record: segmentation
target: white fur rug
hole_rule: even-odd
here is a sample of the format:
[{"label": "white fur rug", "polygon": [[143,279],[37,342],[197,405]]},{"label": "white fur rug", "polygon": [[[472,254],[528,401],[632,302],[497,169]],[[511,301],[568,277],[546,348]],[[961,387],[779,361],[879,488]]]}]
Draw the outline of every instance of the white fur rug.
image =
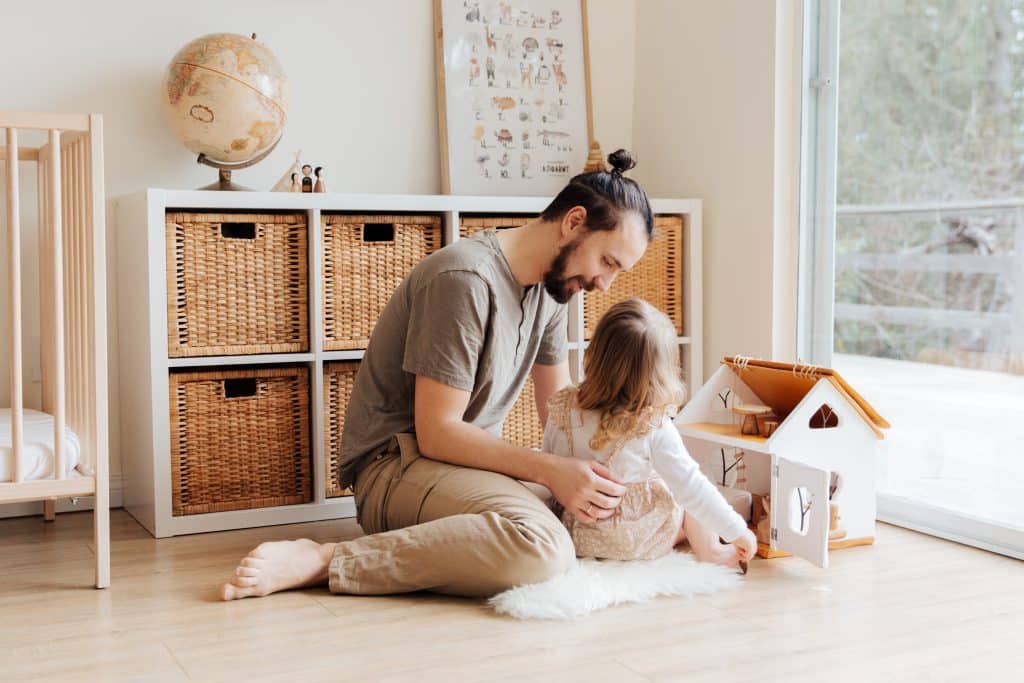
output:
[{"label": "white fur rug", "polygon": [[658,596],[691,596],[738,588],[743,582],[737,570],[714,564],[697,562],[691,554],[674,552],[655,560],[630,562],[581,560],[568,572],[542,583],[521,586],[502,592],[487,601],[498,613],[521,619],[573,619],[616,604],[643,602]]}]

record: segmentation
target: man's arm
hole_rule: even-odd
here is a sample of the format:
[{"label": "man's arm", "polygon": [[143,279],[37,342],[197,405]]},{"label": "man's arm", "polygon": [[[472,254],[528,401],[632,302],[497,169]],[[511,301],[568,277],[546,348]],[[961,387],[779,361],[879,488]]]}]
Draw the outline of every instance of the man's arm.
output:
[{"label": "man's arm", "polygon": [[537,363],[533,365],[531,373],[534,384],[534,393],[537,413],[540,419],[540,424],[545,425],[548,417],[547,402],[552,395],[569,384],[571,380],[567,360],[554,365],[548,365]]},{"label": "man's arm", "polygon": [[418,374],[415,386],[415,423],[418,446],[424,456],[451,464],[498,472],[517,479],[536,482],[547,487],[561,504],[584,522],[611,516],[625,490],[611,472],[600,463],[556,456],[511,444],[461,419],[469,402],[470,393]]}]

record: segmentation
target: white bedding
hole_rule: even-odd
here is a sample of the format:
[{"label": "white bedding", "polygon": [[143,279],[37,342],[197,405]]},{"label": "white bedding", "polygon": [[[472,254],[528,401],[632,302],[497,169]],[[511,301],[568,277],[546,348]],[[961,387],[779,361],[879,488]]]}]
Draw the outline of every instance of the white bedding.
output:
[{"label": "white bedding", "polygon": [[[23,480],[49,479],[54,477],[54,419],[50,414],[25,408],[23,412],[23,439],[24,447],[22,452]],[[0,411],[0,482],[11,481],[13,477],[14,467],[11,430],[11,410],[3,407]],[[80,476],[76,470],[81,460],[81,447],[78,437],[69,427],[65,426],[65,459],[68,477]]]}]

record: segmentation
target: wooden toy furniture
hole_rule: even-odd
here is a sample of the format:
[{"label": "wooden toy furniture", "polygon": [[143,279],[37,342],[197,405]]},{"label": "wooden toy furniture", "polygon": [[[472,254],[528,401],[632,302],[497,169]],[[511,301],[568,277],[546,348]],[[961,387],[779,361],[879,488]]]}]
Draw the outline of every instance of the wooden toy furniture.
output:
[{"label": "wooden toy furniture", "polygon": [[[0,477],[0,504],[43,500],[46,520],[54,520],[55,499],[94,496],[95,584],[98,589],[110,584],[105,224],[102,123],[101,115],[55,114],[0,111],[0,127],[4,135],[0,157],[5,163],[5,266],[9,300],[5,302],[10,372],[10,406],[0,413],[0,464],[11,474]],[[41,412],[25,409],[22,338],[25,321],[23,298],[23,277],[21,246],[23,226],[35,225],[39,247],[38,309],[40,313]],[[34,162],[38,203],[35,216],[26,217],[19,202],[22,177],[18,162]],[[22,143],[21,132],[46,140],[39,147]]]},{"label": "wooden toy furniture", "polygon": [[[889,425],[836,371],[825,368],[729,356],[675,419],[687,449],[716,484],[739,486],[753,493],[751,526],[759,531],[760,555],[767,557],[793,553],[826,568],[830,550],[873,543],[875,519],[875,459],[877,445]],[[764,412],[765,407],[779,417],[776,426],[762,424],[753,434],[742,429],[740,419]],[[743,481],[737,481],[733,463],[743,462]],[[746,412],[742,406],[758,406]]]}]

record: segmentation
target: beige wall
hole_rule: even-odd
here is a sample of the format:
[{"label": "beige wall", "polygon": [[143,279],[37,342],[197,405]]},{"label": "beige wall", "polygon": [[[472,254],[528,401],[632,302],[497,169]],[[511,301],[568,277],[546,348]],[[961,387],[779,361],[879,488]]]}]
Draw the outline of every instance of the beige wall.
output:
[{"label": "beige wall", "polygon": [[772,300],[772,360],[795,362],[798,345],[797,324],[801,143],[801,109],[803,93],[803,3],[796,0],[778,0],[776,4],[774,86],[773,247]]},{"label": "beige wall", "polygon": [[[724,355],[741,354],[766,358],[791,356],[792,336],[785,332],[792,325],[795,267],[788,262],[795,246],[795,156],[790,152],[776,167],[776,148],[789,150],[799,126],[791,103],[794,90],[788,87],[785,102],[776,103],[776,39],[792,40],[800,19],[792,17],[796,0],[779,0],[780,12],[769,0],[643,0],[637,4],[636,85],[634,112],[634,142],[640,161],[636,174],[651,195],[699,197],[704,201],[704,329],[705,377],[714,370]],[[784,79],[792,75],[791,52],[786,50]],[[782,259],[780,268],[773,268],[774,259]],[[777,17],[786,30],[776,30]]]},{"label": "beige wall", "polygon": [[[323,165],[330,190],[338,192],[437,193],[440,188],[432,0],[265,0],[229,1],[177,0],[172,3],[145,3],[116,0],[89,3],[66,0],[55,2],[18,3],[18,10],[1,12],[3,24],[19,27],[0,43],[0,64],[4,64],[2,108],[45,111],[101,112],[105,119],[106,188],[108,197],[111,413],[112,475],[116,484],[120,474],[116,316],[132,314],[116,310],[113,198],[148,187],[197,188],[216,179],[216,171],[196,165],[194,158],[167,130],[160,107],[160,85],[167,64],[178,49],[194,37],[217,31],[253,32],[275,52],[290,78],[291,99],[289,120],[283,139],[273,154],[257,166],[235,174],[236,183],[267,190],[290,164],[295,150],[302,149],[307,160]],[[589,0],[595,128],[606,146],[632,146],[635,0]],[[33,216],[24,216],[25,381],[38,380],[38,304],[30,295],[38,281]],[[9,386],[7,362],[0,363],[0,406],[8,406]],[[35,206],[34,188],[24,181],[23,213]],[[26,406],[38,407],[38,383],[27,391]],[[9,340],[0,332],[0,358],[8,358]],[[7,301],[6,278],[0,278],[0,301]],[[35,169],[23,164],[23,178]]]}]

